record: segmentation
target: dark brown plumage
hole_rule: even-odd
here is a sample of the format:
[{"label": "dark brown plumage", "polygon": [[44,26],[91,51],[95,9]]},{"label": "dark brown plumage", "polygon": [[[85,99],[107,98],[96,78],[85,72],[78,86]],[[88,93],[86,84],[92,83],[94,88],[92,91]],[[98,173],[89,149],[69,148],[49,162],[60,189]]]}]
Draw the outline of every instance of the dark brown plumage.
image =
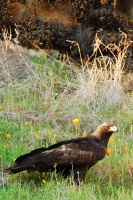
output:
[{"label": "dark brown plumage", "polygon": [[13,174],[26,170],[30,171],[49,172],[56,170],[57,172],[61,172],[64,177],[66,177],[72,174],[74,179],[77,183],[80,179],[80,181],[84,181],[88,170],[100,160],[104,158],[106,154],[106,150],[109,139],[113,132],[117,131],[117,127],[112,125],[109,123],[103,123],[92,133],[88,135],[85,137],[79,137],[74,139],[62,141],[47,148],[41,148],[34,150],[31,152],[27,154],[21,156],[17,158],[14,164],[4,170],[9,173]]}]

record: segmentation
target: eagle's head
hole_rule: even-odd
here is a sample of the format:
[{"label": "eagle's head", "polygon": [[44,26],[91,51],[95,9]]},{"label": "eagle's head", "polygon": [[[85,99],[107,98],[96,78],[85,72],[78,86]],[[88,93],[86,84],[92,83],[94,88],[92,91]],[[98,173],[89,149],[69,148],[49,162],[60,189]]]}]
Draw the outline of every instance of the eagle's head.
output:
[{"label": "eagle's head", "polygon": [[116,126],[111,124],[112,123],[106,122],[103,123],[99,126],[98,127],[92,134],[94,136],[95,136],[100,139],[104,139],[108,138],[109,140],[109,138],[112,134],[118,130]]}]

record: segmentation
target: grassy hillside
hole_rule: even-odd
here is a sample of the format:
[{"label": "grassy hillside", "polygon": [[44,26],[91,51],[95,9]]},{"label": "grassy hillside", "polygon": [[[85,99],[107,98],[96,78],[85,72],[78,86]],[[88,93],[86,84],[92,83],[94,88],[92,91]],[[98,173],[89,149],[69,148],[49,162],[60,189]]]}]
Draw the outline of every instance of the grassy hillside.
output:
[{"label": "grassy hillside", "polygon": [[[61,63],[55,59],[56,57],[49,58],[44,52],[42,56],[26,56],[17,45],[17,49],[15,56],[17,55],[19,65],[26,64],[21,70],[17,67],[17,63],[14,65],[5,65],[5,62],[1,62],[2,71],[1,75],[0,100],[0,139],[1,185],[8,179],[7,183],[1,187],[0,198],[4,200],[9,199],[11,200],[16,199],[26,200],[35,199],[53,200],[57,199],[62,200],[94,200],[118,200],[129,200],[133,199],[133,150],[132,146],[133,140],[133,96],[132,92],[126,92],[123,83],[123,74],[124,58],[126,51],[126,46],[124,51],[119,51],[118,55],[111,58],[102,55],[95,58],[93,62],[89,61],[80,68],[76,68],[72,63]],[[110,155],[101,161],[88,172],[86,183],[77,187],[68,179],[66,180],[59,176],[55,173],[51,174],[45,173],[41,174],[37,173],[28,174],[25,172],[15,175],[8,176],[1,171],[12,163],[13,163],[17,156],[21,155],[41,146],[49,146],[49,145],[65,139],[76,137],[78,133],[89,133],[104,121],[109,121],[118,126],[119,131],[112,136],[109,143]],[[72,120],[76,118],[80,119],[77,128]],[[7,49],[5,48],[2,55],[7,56]]]}]

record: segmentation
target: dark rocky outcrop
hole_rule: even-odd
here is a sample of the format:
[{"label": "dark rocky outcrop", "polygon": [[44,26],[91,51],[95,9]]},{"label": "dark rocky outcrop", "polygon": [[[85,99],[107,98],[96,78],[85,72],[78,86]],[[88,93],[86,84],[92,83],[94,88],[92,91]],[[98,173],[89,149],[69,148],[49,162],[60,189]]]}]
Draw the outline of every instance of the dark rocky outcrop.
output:
[{"label": "dark rocky outcrop", "polygon": [[128,1],[123,0],[119,0],[119,3],[123,9],[123,12],[129,17],[133,18],[133,1],[131,0],[126,0]]},{"label": "dark rocky outcrop", "polygon": [[[79,56],[79,50],[75,42],[72,46],[72,44],[66,40],[76,41],[79,44],[82,57],[85,58],[93,54],[93,45],[95,41],[95,37],[98,30],[98,32],[98,36],[105,45],[112,43],[118,44],[121,39],[120,30],[127,34],[128,40],[133,40],[133,23],[127,19],[125,17],[122,13],[123,6],[119,0],[119,5],[115,5],[116,0],[68,0],[70,1],[62,0],[0,0],[0,24],[1,28],[0,33],[0,38],[3,39],[3,32],[8,32],[12,39],[16,38],[20,45],[25,46],[28,48],[36,48],[37,45],[40,48],[60,50],[59,51],[61,54],[66,53],[71,57],[78,60]],[[131,71],[133,67],[133,63],[130,62],[133,60],[133,47],[132,42],[128,49],[126,69]],[[105,50],[101,48],[104,54],[109,54],[109,52]],[[103,31],[99,31],[101,28]]]}]

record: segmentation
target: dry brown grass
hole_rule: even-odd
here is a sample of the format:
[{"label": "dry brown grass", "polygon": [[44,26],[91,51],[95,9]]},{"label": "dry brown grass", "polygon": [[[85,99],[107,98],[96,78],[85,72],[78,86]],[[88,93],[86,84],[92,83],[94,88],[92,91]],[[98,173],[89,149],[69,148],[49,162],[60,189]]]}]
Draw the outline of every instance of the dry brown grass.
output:
[{"label": "dry brown grass", "polygon": [[[5,43],[1,42],[1,76],[1,90],[8,85],[11,89],[15,88],[17,95],[21,97],[22,92],[29,95],[33,93],[37,96],[42,99],[42,104],[39,108],[42,113],[36,120],[42,121],[46,119],[56,125],[59,123],[63,124],[67,121],[68,127],[72,122],[68,120],[77,117],[83,120],[86,125],[89,120],[92,124],[95,120],[95,127],[101,121],[108,120],[109,116],[107,117],[105,113],[101,113],[101,109],[108,107],[111,109],[120,108],[124,107],[132,102],[132,93],[125,93],[125,83],[132,82],[132,75],[131,80],[127,78],[125,82],[123,82],[123,77],[126,76],[123,70],[127,50],[130,44],[127,40],[126,34],[121,33],[121,40],[118,45],[112,44],[107,45],[103,44],[97,36],[94,46],[93,58],[94,57],[92,62],[90,56],[84,64],[80,53],[82,66],[81,66],[80,70],[75,68],[72,64],[62,63],[60,62],[56,67],[57,62],[53,58],[52,60],[46,55],[45,51],[32,52],[32,56],[38,54],[40,57],[45,54],[46,58],[43,64],[35,64],[29,60],[29,55],[31,55],[31,51],[20,47],[18,43],[12,44],[10,37],[6,37],[5,33]],[[104,56],[101,49],[104,48],[110,52],[111,56]],[[101,54],[97,57],[97,52]],[[34,103],[37,104],[37,98]],[[39,69],[43,67],[43,71]],[[30,116],[28,118],[36,118]],[[64,72],[66,74],[64,79]],[[67,69],[67,72],[63,71]],[[24,108],[26,111],[27,107]]]}]

